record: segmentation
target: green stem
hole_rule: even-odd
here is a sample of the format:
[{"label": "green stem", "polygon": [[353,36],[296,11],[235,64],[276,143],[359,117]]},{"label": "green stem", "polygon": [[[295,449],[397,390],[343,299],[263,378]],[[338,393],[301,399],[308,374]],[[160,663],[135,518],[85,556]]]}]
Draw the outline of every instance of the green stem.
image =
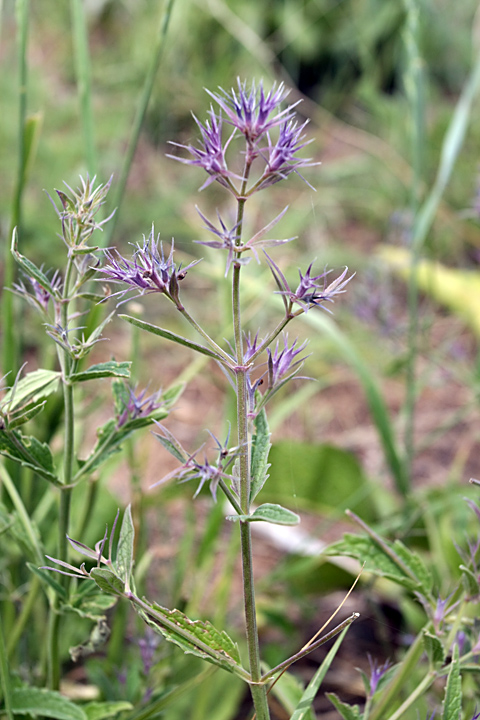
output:
[{"label": "green stem", "polygon": [[[58,525],[58,543],[57,558],[65,562],[68,555],[68,543],[67,536],[69,532],[74,456],[74,408],[73,387],[68,380],[72,365],[72,359],[67,349],[63,349],[59,352],[62,371],[62,378],[64,402],[64,436],[62,489],[60,487],[60,495]],[[48,672],[49,688],[58,690],[60,682],[60,656],[59,652],[60,630],[59,597],[56,596],[50,610],[49,636]],[[61,311],[61,325],[66,331],[68,327],[69,306],[70,304],[69,293],[75,267],[72,257],[69,256],[66,268]],[[61,575],[61,581],[64,587],[68,586],[68,577]]]},{"label": "green stem", "polygon": [[96,158],[94,136],[94,126],[91,99],[90,67],[87,25],[85,17],[84,4],[81,0],[71,0],[72,23],[73,29],[73,40],[78,92],[83,131],[86,160],[89,176],[93,177],[96,173]]},{"label": "green stem", "polygon": [[387,720],[399,720],[405,712],[433,683],[437,676],[434,671],[430,671],[416,687],[414,691],[409,696],[402,704]]},{"label": "green stem", "polygon": [[[240,298],[240,277],[241,265],[234,263],[232,286],[232,310],[235,348],[237,365],[236,374],[237,428],[239,453],[240,503],[243,513],[248,516],[250,510],[250,487],[251,483],[249,461],[248,402],[247,393],[247,372],[243,362],[243,345]],[[249,522],[240,522],[241,551],[242,559],[244,604],[249,666],[252,681],[251,690],[257,720],[266,720],[270,719],[266,687],[261,683],[260,653],[258,636],[253,575],[251,527]],[[244,171],[244,180],[242,190],[238,199],[237,218],[238,231],[235,244],[240,245],[242,232],[245,201],[245,192],[249,168]]]},{"label": "green stem", "polygon": [[13,720],[14,716],[12,708],[12,702],[11,697],[12,689],[6,649],[4,640],[4,636],[2,626],[2,619],[0,614],[0,670],[1,668],[0,676],[2,679],[2,688],[4,699],[5,710],[8,720]]}]

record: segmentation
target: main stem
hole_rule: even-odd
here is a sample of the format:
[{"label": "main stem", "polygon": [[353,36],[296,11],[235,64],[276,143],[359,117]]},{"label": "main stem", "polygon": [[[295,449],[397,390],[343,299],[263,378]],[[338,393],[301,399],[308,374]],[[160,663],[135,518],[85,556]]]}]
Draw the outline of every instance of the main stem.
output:
[{"label": "main stem", "polygon": [[[240,503],[244,514],[248,515],[250,511],[250,487],[251,483],[249,458],[250,450],[248,419],[247,376],[243,361],[243,344],[240,299],[240,277],[241,265],[235,262],[233,268],[232,299],[234,334],[237,368],[236,376],[237,402],[237,424],[239,455],[240,489]],[[259,683],[261,678],[260,653],[257,626],[253,574],[251,528],[249,522],[240,522],[241,545],[246,632],[250,672],[253,683]],[[251,684],[251,691],[257,720],[270,720],[265,684]],[[245,199],[241,196],[238,200],[237,220],[238,224],[237,246],[241,241]]]},{"label": "main stem", "polygon": [[[73,387],[68,381],[72,360],[67,350],[62,350],[60,359],[62,371],[64,402],[64,424],[63,485],[60,490],[58,529],[58,560],[67,561],[68,545],[67,536],[69,532],[71,500],[72,489],[74,450],[74,414]],[[51,689],[58,690],[60,682],[60,655],[59,650],[60,630],[59,597],[56,595],[51,609],[49,631],[48,682]],[[74,269],[73,259],[69,257],[65,275],[63,298],[63,303],[61,311],[61,324],[66,332],[68,323],[69,290]],[[61,575],[61,581],[66,585],[69,579]]]}]

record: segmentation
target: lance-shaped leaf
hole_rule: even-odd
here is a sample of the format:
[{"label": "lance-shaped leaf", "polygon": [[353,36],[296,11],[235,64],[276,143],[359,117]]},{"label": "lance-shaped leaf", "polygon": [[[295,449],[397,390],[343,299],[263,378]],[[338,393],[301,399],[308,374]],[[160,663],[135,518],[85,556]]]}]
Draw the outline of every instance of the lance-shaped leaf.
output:
[{"label": "lance-shaped leaf", "polygon": [[269,503],[265,503],[256,508],[250,515],[232,515],[228,516],[228,520],[239,520],[243,522],[265,522],[282,525],[297,525],[300,521],[299,515],[277,504]]},{"label": "lance-shaped leaf", "polygon": [[45,369],[39,369],[28,374],[16,382],[13,388],[4,397],[3,403],[8,406],[9,412],[19,409],[30,403],[37,402],[56,392],[61,375],[60,371],[53,371]]},{"label": "lance-shaped leaf", "polygon": [[89,574],[101,590],[110,594],[122,597],[124,594],[125,589],[124,584],[120,578],[112,571],[108,569],[97,567],[91,569]]},{"label": "lance-shaped leaf", "polygon": [[464,565],[460,565],[459,568],[462,573],[462,583],[464,587],[467,594],[468,598],[477,598],[480,594],[480,584],[476,574],[470,569]]},{"label": "lance-shaped leaf", "polygon": [[360,720],[363,716],[358,705],[350,706],[343,702],[333,693],[326,693],[326,697],[330,700],[343,719],[344,720]]},{"label": "lance-shaped leaf", "polygon": [[251,482],[250,501],[252,502],[261,490],[269,476],[268,471],[270,465],[268,461],[269,452],[271,447],[270,438],[270,434],[265,409],[262,409],[255,418],[254,422],[256,430],[252,440],[251,463]]},{"label": "lance-shaped leaf", "polygon": [[27,258],[18,252],[17,246],[18,242],[17,232],[15,228],[12,239],[11,251],[16,261],[21,267],[27,276],[33,278],[46,290],[54,297],[58,297],[58,289],[55,289],[46,275],[32,262]]},{"label": "lance-shaped leaf", "polygon": [[104,720],[115,716],[122,712],[133,710],[133,706],[130,702],[124,701],[111,701],[109,702],[92,702],[83,706],[83,709],[86,714],[88,720]]},{"label": "lance-shaped leaf", "polygon": [[454,646],[451,666],[447,681],[443,706],[442,720],[457,720],[461,717],[462,711],[462,693],[458,646],[455,644]]},{"label": "lance-shaped leaf", "polygon": [[139,328],[166,339],[177,343],[216,360],[223,363],[224,359],[218,354],[206,347],[185,338],[177,334],[131,316],[125,315],[120,315],[118,316],[131,324]]},{"label": "lance-shaped leaf", "polygon": [[388,578],[410,590],[419,592],[428,597],[430,596],[433,582],[432,576],[419,556],[410,550],[397,539],[393,544],[381,539],[381,544],[371,537],[359,536],[347,533],[342,540],[328,547],[324,554],[331,556],[345,555],[357,559],[361,564],[365,563],[366,570],[380,576]]},{"label": "lance-shaped leaf", "polygon": [[179,646],[186,654],[192,654],[231,672],[235,673],[246,679],[248,675],[241,665],[238,647],[224,631],[219,631],[208,621],[192,620],[178,610],[168,610],[155,603],[151,605],[136,599],[131,600],[144,621],[169,641]]},{"label": "lance-shaped leaf", "polygon": [[131,585],[131,578],[133,565],[134,539],[135,534],[130,505],[128,505],[124,513],[117,549],[117,555],[115,563],[115,568],[118,575],[124,582],[126,589],[130,589]]},{"label": "lance-shaped leaf", "polygon": [[444,663],[446,654],[443,645],[437,636],[427,631],[424,631],[423,638],[424,647],[430,663],[433,668],[435,668]]},{"label": "lance-shaped leaf", "polygon": [[48,445],[39,441],[34,436],[25,436],[18,430],[5,430],[0,432],[0,453],[21,464],[34,470],[37,474],[58,485],[58,480],[53,461],[53,457]]},{"label": "lance-shaped leaf", "polygon": [[86,381],[94,379],[109,377],[119,377],[128,379],[130,376],[130,372],[131,362],[127,361],[121,362],[110,361],[98,364],[97,364],[90,367],[83,371],[71,374],[68,378],[69,381],[73,383]]}]

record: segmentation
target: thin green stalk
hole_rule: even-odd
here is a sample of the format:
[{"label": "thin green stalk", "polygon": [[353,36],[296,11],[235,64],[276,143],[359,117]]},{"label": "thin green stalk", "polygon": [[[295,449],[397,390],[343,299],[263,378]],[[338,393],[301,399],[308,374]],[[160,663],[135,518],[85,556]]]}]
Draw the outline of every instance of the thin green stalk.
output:
[{"label": "thin green stalk", "polygon": [[423,634],[420,632],[404,657],[398,671],[384,692],[371,713],[369,720],[383,720],[385,714],[397,697],[403,690],[408,679],[416,670],[421,657],[424,651]]},{"label": "thin green stalk", "polygon": [[[16,0],[16,12],[18,32],[18,64],[19,68],[18,89],[18,153],[17,172],[12,207],[11,224],[8,238],[11,238],[15,227],[19,227],[21,223],[21,210],[26,170],[26,139],[25,135],[27,106],[28,64],[27,52],[28,44],[28,30],[29,4],[28,0]],[[3,341],[2,356],[2,370],[4,374],[11,373],[13,377],[17,366],[18,344],[18,330],[15,326],[13,294],[9,292],[4,292],[2,298]],[[10,240],[5,243],[4,270],[4,287],[11,287],[15,277],[15,262],[10,249]]]},{"label": "thin green stalk", "polygon": [[91,102],[91,77],[87,26],[83,0],[71,0],[72,25],[73,33],[73,42],[78,93],[83,130],[85,157],[89,175],[93,177],[96,173],[97,162],[96,157],[94,134],[94,126]]},{"label": "thin green stalk", "polygon": [[10,679],[10,675],[2,625],[1,613],[0,616],[0,666],[2,683],[0,684],[3,691],[5,710],[8,720],[13,720],[14,716],[12,708],[11,694],[12,690]]},{"label": "thin green stalk", "polygon": [[402,704],[387,720],[399,720],[405,712],[416,700],[422,696],[425,692],[433,683],[437,676],[437,675],[434,671],[430,671],[416,687],[406,700]]},{"label": "thin green stalk", "polygon": [[116,191],[113,202],[113,207],[118,209],[104,234],[105,246],[109,247],[117,224],[129,174],[134,157],[154,83],[162,57],[174,2],[174,0],[167,0],[155,46],[154,46],[149,68],[148,68],[135,116]]},{"label": "thin green stalk", "polygon": [[[409,100],[412,123],[412,165],[413,173],[411,195],[411,212],[416,222],[420,201],[420,194],[422,185],[425,127],[423,63],[420,54],[419,6],[416,0],[404,0],[407,14],[405,41],[408,59],[407,72],[405,76],[405,86]],[[408,353],[406,373],[405,424],[405,477],[407,481],[406,491],[410,490],[410,481],[415,453],[415,417],[417,390],[416,371],[418,352],[418,334],[419,330],[418,311],[419,294],[418,289],[418,266],[420,258],[420,249],[418,243],[412,245],[410,259],[410,269],[407,293],[408,317]]]},{"label": "thin green stalk", "polygon": [[20,614],[16,617],[8,638],[7,649],[7,656],[10,658],[18,646],[18,644],[24,632],[33,610],[37,607],[39,594],[42,590],[40,578],[35,574],[31,581],[29,590],[25,600],[23,601]]},{"label": "thin green stalk", "polygon": [[[72,360],[67,349],[62,349],[58,352],[63,375],[62,379],[64,400],[64,437],[63,460],[63,486],[60,490],[58,525],[58,545],[57,558],[62,561],[66,561],[68,553],[68,540],[70,521],[74,456],[74,410],[73,387],[68,380],[72,364]],[[59,599],[57,595],[50,609],[48,656],[48,674],[49,688],[56,690],[60,687],[60,659],[59,652],[60,630]],[[68,326],[69,304],[69,295],[74,269],[73,259],[69,257],[65,274],[63,294],[63,302],[61,310],[61,325],[66,330]],[[68,584],[68,577],[61,575],[61,581],[66,588]]]}]

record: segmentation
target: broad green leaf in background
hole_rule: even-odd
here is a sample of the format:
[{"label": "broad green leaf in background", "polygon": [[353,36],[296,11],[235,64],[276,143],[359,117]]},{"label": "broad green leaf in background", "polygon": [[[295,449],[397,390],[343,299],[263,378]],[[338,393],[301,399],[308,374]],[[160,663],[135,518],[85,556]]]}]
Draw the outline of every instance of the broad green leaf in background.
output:
[{"label": "broad green leaf in background", "polygon": [[61,375],[60,371],[53,371],[45,369],[38,369],[27,374],[15,383],[14,387],[4,396],[3,403],[8,405],[9,411],[15,410],[29,403],[43,400],[51,394],[56,392]]},{"label": "broad green leaf in background", "polygon": [[32,715],[36,717],[54,718],[57,720],[87,720],[87,716],[82,708],[69,700],[58,692],[32,687],[15,688],[12,693],[12,709],[14,714],[23,715]]},{"label": "broad green leaf in background", "polygon": [[371,488],[358,461],[353,454],[331,445],[307,443],[289,440],[283,440],[273,444],[269,456],[271,464],[269,481],[265,486],[258,500],[290,505],[293,494],[297,508],[309,511],[322,511],[326,508],[332,509],[339,514],[348,508],[352,508],[365,519],[371,521],[375,520],[375,505],[371,500]]}]

